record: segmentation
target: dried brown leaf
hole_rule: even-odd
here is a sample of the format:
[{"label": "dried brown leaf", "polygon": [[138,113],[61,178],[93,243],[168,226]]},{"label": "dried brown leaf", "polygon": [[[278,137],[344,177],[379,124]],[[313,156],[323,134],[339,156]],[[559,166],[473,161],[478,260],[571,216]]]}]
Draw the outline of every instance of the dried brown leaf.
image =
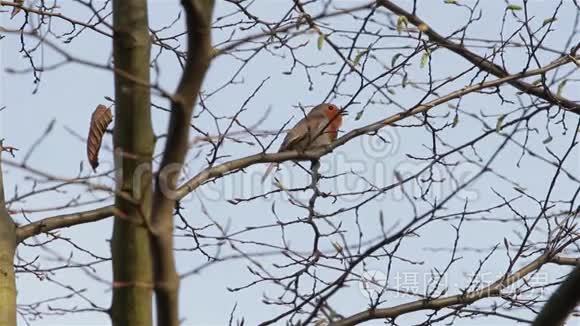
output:
[{"label": "dried brown leaf", "polygon": [[102,139],[107,127],[112,121],[112,115],[111,110],[100,103],[95,110],[92,115],[91,120],[87,142],[87,154],[90,165],[95,171],[99,164],[98,156],[102,141]]}]

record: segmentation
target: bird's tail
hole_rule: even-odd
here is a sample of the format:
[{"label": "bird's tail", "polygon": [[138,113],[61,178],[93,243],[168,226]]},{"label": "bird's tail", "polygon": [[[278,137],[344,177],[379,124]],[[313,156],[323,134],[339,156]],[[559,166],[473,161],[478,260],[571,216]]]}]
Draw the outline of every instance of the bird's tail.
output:
[{"label": "bird's tail", "polygon": [[277,165],[276,163],[270,163],[266,171],[262,177],[261,182],[264,183],[264,182],[267,177]]}]

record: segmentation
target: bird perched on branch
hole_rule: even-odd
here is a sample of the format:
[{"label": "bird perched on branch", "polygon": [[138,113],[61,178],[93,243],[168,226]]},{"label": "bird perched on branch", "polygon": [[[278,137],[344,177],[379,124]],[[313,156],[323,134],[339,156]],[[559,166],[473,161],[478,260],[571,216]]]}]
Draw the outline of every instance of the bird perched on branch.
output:
[{"label": "bird perched on branch", "polygon": [[[328,103],[322,103],[313,108],[310,112],[293,127],[289,130],[278,151],[281,152],[293,150],[304,151],[318,147],[329,145],[337,138],[338,131],[342,124],[342,116],[346,114],[335,105]],[[268,167],[262,179],[262,183],[277,164],[272,162]]]}]

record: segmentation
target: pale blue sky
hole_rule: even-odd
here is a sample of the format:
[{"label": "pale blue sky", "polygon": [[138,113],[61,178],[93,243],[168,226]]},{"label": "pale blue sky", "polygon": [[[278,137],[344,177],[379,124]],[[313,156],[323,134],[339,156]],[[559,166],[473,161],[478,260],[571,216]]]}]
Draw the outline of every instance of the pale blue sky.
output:
[{"label": "pale blue sky", "polygon": [[[34,86],[31,74],[6,74],[5,68],[25,68],[29,65],[19,52],[19,39],[14,34],[0,40],[2,70],[0,104],[7,107],[1,114],[0,135],[11,145],[21,149],[15,160],[21,160],[28,149],[42,133],[52,119],[56,119],[54,130],[28,160],[30,165],[60,176],[74,177],[78,173],[80,161],[84,161],[85,173],[88,169],[83,141],[72,137],[66,127],[84,136],[92,110],[108,96],[113,97],[113,75],[109,72],[72,64],[43,73],[37,94],[31,94]],[[316,104],[325,99],[333,78],[313,72],[314,88],[309,91],[303,69],[297,67],[292,75],[282,74],[291,66],[291,61],[262,53],[247,66],[236,83],[206,103],[216,115],[231,116],[250,93],[267,77],[271,77],[239,118],[248,125],[256,123],[270,107],[273,111],[259,129],[276,130],[293,115],[296,122],[300,113],[291,106]],[[231,309],[237,303],[236,315],[251,325],[270,318],[283,311],[261,303],[263,295],[280,295],[280,288],[269,286],[255,287],[231,294],[226,288],[242,286],[255,279],[246,269],[247,261],[236,260],[215,265],[183,280],[181,287],[181,313],[187,325],[222,325],[227,323]],[[193,225],[200,227],[212,222],[200,211],[203,205],[211,214],[211,218],[233,230],[276,222],[270,210],[274,201],[281,220],[292,220],[307,213],[287,203],[286,195],[234,206],[225,200],[258,194],[262,187],[257,181],[266,167],[258,165],[247,169],[247,173],[229,176],[202,187],[184,200],[184,214]],[[393,170],[411,174],[423,165],[408,159],[404,154],[427,155],[430,135],[420,128],[390,128],[381,134],[393,142],[385,146],[366,136],[348,143],[322,160],[328,174],[355,171],[383,186],[394,182]],[[447,222],[437,222],[423,230],[416,239],[405,241],[398,254],[422,263],[416,265],[396,261],[393,269],[401,276],[415,274],[421,278],[433,268],[443,268],[448,261],[450,252],[424,250],[452,246],[454,231]],[[554,172],[548,165],[528,156],[516,167],[521,150],[511,145],[492,166],[495,171],[510,176],[531,195],[542,199]],[[401,224],[411,219],[411,208],[398,191],[383,196],[359,210],[360,224],[367,240],[379,236],[379,213],[383,211],[387,227]],[[487,249],[505,239],[516,242],[522,225],[511,223],[474,222],[463,226],[460,246]],[[518,195],[511,184],[491,175],[468,187],[461,197],[452,201],[447,210],[458,211],[468,197],[472,209],[502,203],[491,188],[511,198]],[[100,257],[108,257],[111,219],[60,232]],[[465,10],[436,1],[422,3],[418,14],[443,35],[465,23]],[[111,56],[111,40],[87,30],[66,47],[73,55],[104,64]],[[54,279],[77,288],[87,288],[86,295],[102,307],[110,306],[110,292],[108,284],[95,281],[79,269],[55,273]],[[18,302],[23,304],[69,292],[56,285],[27,274],[18,274]],[[482,1],[483,18],[469,27],[468,34],[473,37],[497,39],[505,3],[501,1]],[[462,100],[462,110],[496,115],[516,109],[512,104],[501,105],[497,97],[471,94]],[[47,316],[44,320],[31,321],[32,325],[109,325],[108,315],[97,313],[79,313],[65,316]],[[240,63],[230,57],[223,56],[212,62],[203,90],[212,91],[229,79]],[[575,7],[570,1],[561,10],[553,32],[545,45],[561,50],[574,24]],[[451,294],[466,281],[465,274],[473,270],[486,253],[461,252],[462,260],[451,268],[448,279]],[[341,291],[331,302],[336,310],[346,315],[365,309],[367,304],[359,288],[354,285]],[[446,77],[470,67],[464,60],[442,49],[432,54],[434,76]],[[446,130],[442,136],[451,144],[458,145],[481,133],[481,124],[461,114],[457,128]],[[298,52],[307,63],[339,62],[340,58],[325,45],[320,52],[316,46],[316,35],[309,34],[299,39],[310,42]],[[150,19],[152,28],[158,28],[175,19],[179,10],[178,1],[150,1]],[[347,131],[399,112],[395,106],[374,104],[366,108],[361,120],[355,121],[353,113],[346,120],[343,129]],[[11,208],[39,208],[66,203],[84,188],[76,186],[67,193],[36,196]],[[39,254],[46,267],[54,264],[55,253],[66,258],[74,248],[63,242],[51,244],[50,250],[24,248],[18,252],[29,260]],[[172,91],[181,72],[173,57],[166,55],[161,58],[160,85]],[[307,226],[299,225],[286,229],[286,237],[295,250],[310,250],[312,233]],[[344,191],[364,188],[362,181],[352,174],[320,185],[324,191]],[[545,115],[541,114],[530,125],[539,131],[530,135],[530,147],[549,158],[542,140],[546,139]],[[263,1],[256,15],[273,20],[290,5],[288,0]],[[202,254],[179,251],[176,255],[179,272],[186,272],[206,262]],[[288,187],[303,185],[307,182],[305,173],[287,163],[278,175]],[[536,28],[554,11],[554,1],[529,1]],[[281,244],[279,227],[244,234],[239,239]],[[491,281],[507,268],[505,252],[499,251],[490,258],[484,269]],[[5,180],[9,198],[17,183],[21,192],[31,187],[17,169],[7,168]],[[342,222],[348,240],[355,244],[359,239],[353,212],[334,217],[333,223]],[[561,127],[551,125],[554,140],[546,146],[561,156],[570,142],[570,132],[563,136]],[[227,142],[221,153],[236,158],[257,152],[259,148]],[[424,93],[409,87],[392,95],[400,103],[410,108]],[[330,212],[363,200],[358,197],[332,204],[329,199],[320,199],[320,212]],[[200,149],[193,149],[186,172],[191,176],[205,166],[206,145],[200,158],[193,157]],[[478,146],[479,154],[486,159],[502,140],[502,136],[492,136]],[[569,199],[578,186],[564,177],[554,199]],[[513,72],[522,68],[522,50],[508,49],[506,56]],[[420,69],[418,56],[408,70],[411,79],[426,81],[426,69]],[[107,136],[102,156],[102,172],[112,165],[111,139]],[[478,170],[466,162],[458,166],[454,175],[464,181]],[[213,134],[217,131],[209,114],[202,114],[194,123]],[[53,51],[43,47],[34,57],[48,64],[59,60]],[[7,13],[0,15],[0,26],[16,28],[23,20],[22,14],[11,21]],[[155,110],[154,127],[159,134],[166,128],[166,113]],[[565,167],[575,176],[579,176],[578,152],[574,150]],[[79,7],[60,2],[65,14],[77,17],[88,14]],[[537,207],[527,200],[514,204],[524,213],[537,214]],[[467,319],[457,323],[463,325],[501,325],[496,319],[485,319],[475,322]],[[55,303],[57,307],[88,306],[83,300],[76,298]],[[578,81],[569,83],[562,94],[577,100]],[[95,265],[100,277],[110,281],[110,263]],[[283,257],[257,258],[275,273],[270,263],[288,263]],[[353,19],[341,18],[328,21],[338,28],[352,27]],[[366,268],[380,272],[386,269],[385,262],[370,260]],[[550,281],[562,275],[568,268],[546,269]],[[214,16],[221,16],[233,9],[218,1]],[[463,87],[466,78],[442,89],[441,94]],[[191,238],[178,238],[176,248],[191,248]],[[397,50],[380,52],[381,60],[388,64]],[[389,298],[384,307],[412,300],[408,298]],[[555,54],[542,52],[538,55],[544,64],[555,58]],[[435,189],[439,198],[452,190],[448,184]],[[92,258],[76,250],[72,260],[87,261]],[[373,77],[384,69],[374,64],[366,73]],[[515,100],[513,87],[503,87],[501,93]],[[425,314],[418,312],[400,320],[401,325]],[[445,105],[433,110],[436,115],[444,115],[450,109]],[[226,33],[215,30],[214,43],[222,41]],[[356,99],[364,103],[372,93],[366,90]],[[568,115],[568,128],[574,128],[577,117]],[[509,19],[506,34],[514,32],[514,19]],[[351,7],[362,1],[343,1],[340,6]],[[82,199],[88,200],[103,194],[83,194]],[[503,210],[496,217],[511,217],[510,211]],[[249,252],[255,252],[253,245],[239,244]],[[153,103],[167,105],[163,99],[154,96]],[[346,96],[335,99],[338,105],[346,104]],[[322,248],[332,249],[331,241],[325,239]],[[350,106],[351,113],[361,111],[361,105]],[[337,275],[321,269],[330,281]],[[31,219],[43,218],[47,214],[30,214]],[[354,79],[347,84],[354,90],[358,83]],[[68,26],[58,23],[55,28],[65,30]],[[337,65],[322,69],[336,72]],[[220,235],[214,227],[207,234]],[[23,222],[22,216],[15,214],[15,220]],[[101,183],[112,184],[111,180],[101,179]],[[230,120],[220,120],[224,128]],[[412,1],[397,1],[408,6]],[[298,196],[305,200],[309,192]],[[345,39],[335,38],[340,45]],[[232,253],[226,245],[224,253]],[[483,300],[484,305],[493,301]]]}]

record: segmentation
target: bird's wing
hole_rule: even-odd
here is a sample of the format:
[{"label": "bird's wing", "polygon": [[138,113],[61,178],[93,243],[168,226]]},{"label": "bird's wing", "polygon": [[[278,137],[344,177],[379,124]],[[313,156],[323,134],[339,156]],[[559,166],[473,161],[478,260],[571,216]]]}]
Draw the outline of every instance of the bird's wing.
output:
[{"label": "bird's wing", "polygon": [[278,152],[289,150],[298,149],[304,150],[321,137],[326,137],[323,133],[324,128],[328,127],[328,119],[322,114],[320,115],[312,114],[300,120],[293,128],[289,130]]},{"label": "bird's wing", "polygon": [[310,138],[309,141],[308,147],[322,145],[328,143],[327,139],[329,135],[327,129],[329,126],[329,119],[325,116],[320,116],[316,118],[308,120],[308,124],[309,132],[311,136],[311,140]]},{"label": "bird's wing", "polygon": [[279,149],[279,153],[280,152],[293,149],[299,143],[306,138],[308,131],[308,120],[305,118],[303,118],[292,128],[288,131],[284,140]]}]

